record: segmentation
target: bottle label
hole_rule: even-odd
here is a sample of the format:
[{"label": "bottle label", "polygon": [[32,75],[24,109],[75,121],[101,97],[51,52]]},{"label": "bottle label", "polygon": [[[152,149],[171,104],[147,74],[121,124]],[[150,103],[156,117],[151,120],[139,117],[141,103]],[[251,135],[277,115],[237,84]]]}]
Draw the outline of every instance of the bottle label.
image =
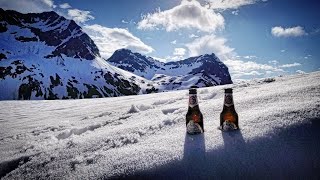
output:
[{"label": "bottle label", "polygon": [[191,119],[187,125],[187,130],[188,134],[196,134],[203,133],[203,131],[201,127],[198,123],[196,123],[192,120]]},{"label": "bottle label", "polygon": [[225,120],[220,128],[220,130],[226,131],[230,131],[238,129],[236,125],[230,121],[228,120],[226,120],[226,122]]},{"label": "bottle label", "polygon": [[198,105],[198,101],[197,96],[196,94],[190,94],[189,97],[189,106],[192,108]]},{"label": "bottle label", "polygon": [[233,100],[233,98],[232,93],[225,93],[225,98],[224,105],[228,107],[229,107],[233,105],[234,105]]}]

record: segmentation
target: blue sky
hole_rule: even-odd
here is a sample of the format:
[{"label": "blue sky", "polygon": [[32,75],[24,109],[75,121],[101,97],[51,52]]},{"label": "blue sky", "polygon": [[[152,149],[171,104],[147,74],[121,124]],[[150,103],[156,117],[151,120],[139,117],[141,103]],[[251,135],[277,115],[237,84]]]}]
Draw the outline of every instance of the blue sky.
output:
[{"label": "blue sky", "polygon": [[16,0],[10,1],[0,0],[0,7],[7,9],[13,9],[23,12],[40,12],[52,10],[70,19],[74,19],[95,42],[98,46],[103,57],[109,58],[115,50],[121,48],[126,48],[163,61],[174,61],[192,56],[215,53],[229,68],[234,79],[243,79],[265,77],[306,72],[319,71],[320,65],[320,50],[319,46],[320,38],[320,12],[317,8],[319,4],[314,0],[305,1],[299,0],[202,0],[197,1],[177,0],[119,0],[115,1],[53,0]]}]

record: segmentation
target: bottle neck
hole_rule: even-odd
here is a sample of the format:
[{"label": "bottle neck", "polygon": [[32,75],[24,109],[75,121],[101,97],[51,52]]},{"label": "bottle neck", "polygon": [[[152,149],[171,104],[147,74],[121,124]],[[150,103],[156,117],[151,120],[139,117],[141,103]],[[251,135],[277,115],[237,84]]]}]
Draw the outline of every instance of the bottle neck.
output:
[{"label": "bottle neck", "polygon": [[233,98],[233,94],[231,93],[225,93],[224,103],[224,107],[230,107],[234,106]]},{"label": "bottle neck", "polygon": [[199,109],[198,102],[197,94],[189,94],[189,108],[197,108],[198,107]]}]

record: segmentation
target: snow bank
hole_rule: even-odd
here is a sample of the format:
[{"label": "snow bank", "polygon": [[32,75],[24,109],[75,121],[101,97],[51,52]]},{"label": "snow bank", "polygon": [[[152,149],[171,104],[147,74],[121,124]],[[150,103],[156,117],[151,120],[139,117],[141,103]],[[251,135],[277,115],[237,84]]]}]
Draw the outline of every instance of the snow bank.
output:
[{"label": "snow bank", "polygon": [[[81,179],[126,178],[174,179],[181,178],[185,179],[242,178],[284,179],[291,178],[302,178],[319,179],[320,159],[320,118],[319,114],[320,100],[320,72],[315,73],[244,82],[238,84],[198,89],[200,108],[204,116],[204,122],[205,134],[193,136],[185,134],[185,115],[187,111],[188,92],[186,90],[174,92],[113,98],[76,100],[38,101],[0,101],[0,176],[4,179],[34,179],[38,178]],[[222,132],[217,129],[224,96],[223,89],[227,87],[233,87],[235,106],[238,113],[240,130],[235,132]]]}]

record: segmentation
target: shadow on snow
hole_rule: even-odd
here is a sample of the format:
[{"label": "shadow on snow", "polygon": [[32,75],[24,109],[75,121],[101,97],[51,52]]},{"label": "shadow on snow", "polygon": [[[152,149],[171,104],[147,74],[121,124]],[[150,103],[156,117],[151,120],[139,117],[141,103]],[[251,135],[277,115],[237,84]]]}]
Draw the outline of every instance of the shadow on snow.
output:
[{"label": "shadow on snow", "polygon": [[173,161],[164,166],[156,167],[149,170],[137,172],[130,176],[124,177],[131,179],[141,178],[154,179],[178,179],[176,178],[187,179],[238,178],[262,178],[266,179],[275,178],[285,179],[290,178],[303,178],[308,177],[312,179],[319,179],[320,177],[320,119],[312,119],[307,123],[296,125],[286,128],[280,128],[274,132],[265,137],[258,138],[250,141],[245,141],[242,135],[241,130],[232,132],[220,132],[225,145],[215,150],[206,152],[205,147],[205,134],[197,135],[193,136],[185,135],[184,154],[183,159],[179,161]]}]

